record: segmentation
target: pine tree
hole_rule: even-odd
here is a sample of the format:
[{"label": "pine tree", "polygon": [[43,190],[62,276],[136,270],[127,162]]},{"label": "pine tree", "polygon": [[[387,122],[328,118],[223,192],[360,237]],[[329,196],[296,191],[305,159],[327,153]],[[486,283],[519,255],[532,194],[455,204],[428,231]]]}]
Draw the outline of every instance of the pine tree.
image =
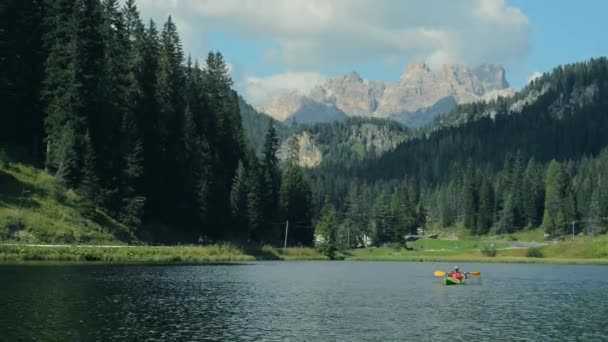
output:
[{"label": "pine tree", "polygon": [[183,115],[183,102],[182,93],[184,88],[183,61],[183,53],[181,49],[181,43],[177,33],[177,28],[169,15],[161,33],[156,80],[156,98],[158,105],[157,125],[154,130],[157,138],[158,156],[155,157],[157,164],[153,166],[157,169],[156,176],[159,183],[155,184],[159,209],[161,208],[165,216],[163,220],[168,222],[182,219],[180,208],[181,201],[176,201],[181,191],[180,167],[178,158],[181,144],[179,137],[181,130],[181,122]]},{"label": "pine tree", "polygon": [[545,192],[543,175],[544,171],[543,167],[532,158],[528,163],[524,177],[524,181],[523,202],[524,208],[523,210],[527,226],[532,227],[538,227],[541,223],[544,206],[544,198]]},{"label": "pine tree", "polygon": [[386,193],[382,192],[376,197],[372,212],[373,240],[374,245],[379,245],[391,241],[392,234],[391,224],[393,220],[392,213],[390,209],[390,199]]},{"label": "pine tree", "polygon": [[464,204],[464,226],[468,229],[474,232],[476,228],[477,216],[478,198],[478,187],[476,179],[476,172],[473,166],[471,161],[470,161],[465,174],[464,182],[463,186]]},{"label": "pine tree", "polygon": [[[311,201],[312,193],[310,184],[305,177],[302,169],[299,165],[296,160],[288,159],[286,165],[281,183],[280,196],[280,205],[283,215],[292,225],[309,226],[311,218]],[[313,239],[312,232],[302,229],[291,235],[295,241],[306,245],[310,245]],[[291,148],[298,149],[295,145]],[[293,155],[298,154],[294,152]]]},{"label": "pine tree", "polygon": [[45,5],[43,0],[4,0],[0,5],[0,103],[2,103],[2,125],[0,125],[0,143],[10,143],[21,146],[33,156],[36,163],[42,161],[43,113],[40,95],[44,73],[44,63],[47,52],[43,42],[45,26],[43,22],[45,13]]},{"label": "pine tree", "polygon": [[320,218],[318,222],[315,226],[315,246],[318,252],[332,260],[335,258],[336,249],[336,233],[338,224],[336,210],[327,198],[322,209]]},{"label": "pine tree", "polygon": [[488,233],[493,224],[494,210],[494,191],[493,186],[488,179],[484,178],[481,184],[479,198],[479,207],[477,225],[476,233],[482,235]]},{"label": "pine tree", "polygon": [[[279,193],[281,186],[281,172],[277,155],[279,148],[279,140],[272,119],[269,118],[262,154],[261,169],[262,186],[261,191],[261,195],[263,215],[262,218],[267,223],[275,220],[278,212]],[[272,231],[272,225],[266,225],[267,229],[264,235],[270,236],[274,235]]]},{"label": "pine tree", "polygon": [[[73,186],[78,182],[78,177],[73,171],[72,167],[66,167],[65,163],[70,159],[75,163],[77,163],[76,149],[65,147],[69,143],[74,146],[76,138],[75,125],[78,120],[78,114],[75,110],[76,106],[73,102],[77,99],[77,86],[75,56],[75,49],[76,29],[73,16],[75,4],[72,0],[59,0],[47,3],[48,12],[45,25],[48,29],[44,39],[47,43],[48,57],[46,61],[45,76],[42,94],[45,107],[45,128],[47,148],[46,165],[47,169],[57,169],[63,166],[67,186]],[[66,153],[72,153],[69,159]],[[78,169],[78,163],[73,167]]]},{"label": "pine tree", "polygon": [[261,233],[260,228],[262,224],[262,215],[261,190],[260,188],[261,178],[259,174],[259,166],[257,160],[253,159],[250,164],[249,174],[247,178],[247,207],[248,227],[249,229],[248,234],[248,238],[259,242],[262,234]]},{"label": "pine tree", "polygon": [[550,234],[562,234],[566,232],[566,225],[574,220],[574,200],[570,184],[570,179],[563,165],[554,160],[548,166],[545,187],[545,208],[542,225],[546,232]]},{"label": "pine tree", "polygon": [[247,186],[248,182],[246,172],[242,161],[239,161],[232,183],[230,195],[230,201],[231,213],[234,226],[233,230],[238,236],[239,233],[248,231],[247,225],[248,221],[248,209],[247,198],[248,193]]},{"label": "pine tree", "polygon": [[99,185],[99,180],[96,174],[95,169],[96,162],[95,159],[95,154],[90,136],[88,132],[86,132],[83,142],[84,157],[83,164],[83,171],[82,180],[78,189],[80,196],[80,204],[84,215],[92,218],[99,203],[98,198],[100,186]]},{"label": "pine tree", "polygon": [[392,241],[403,241],[403,239],[406,234],[413,233],[417,227],[416,207],[414,201],[413,195],[407,181],[405,180],[398,186],[397,186],[391,200],[391,208],[393,221],[391,223],[392,228],[389,239]]},{"label": "pine tree", "polygon": [[346,211],[344,219],[344,223],[350,231],[347,235],[351,237],[346,246],[350,248],[353,243],[356,245],[361,245],[365,243],[366,239],[370,237],[371,233],[369,230],[370,212],[368,200],[368,196],[363,185],[362,185],[356,180],[350,183],[352,184],[348,187],[349,191],[347,197]]},{"label": "pine tree", "polygon": [[203,138],[200,144],[199,172],[198,179],[196,183],[196,195],[199,220],[200,223],[199,228],[199,235],[210,233],[214,230],[209,227],[211,225],[210,218],[210,203],[212,200],[212,189],[214,189],[212,169],[211,166],[212,158],[209,146],[206,140]]}]

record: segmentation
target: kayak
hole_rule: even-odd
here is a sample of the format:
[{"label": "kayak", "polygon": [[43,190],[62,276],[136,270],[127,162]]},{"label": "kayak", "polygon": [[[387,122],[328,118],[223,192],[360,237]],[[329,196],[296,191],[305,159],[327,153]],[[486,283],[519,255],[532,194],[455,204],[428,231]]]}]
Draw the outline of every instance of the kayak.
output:
[{"label": "kayak", "polygon": [[464,285],[464,280],[460,280],[449,277],[445,277],[447,278],[444,278],[444,285]]}]

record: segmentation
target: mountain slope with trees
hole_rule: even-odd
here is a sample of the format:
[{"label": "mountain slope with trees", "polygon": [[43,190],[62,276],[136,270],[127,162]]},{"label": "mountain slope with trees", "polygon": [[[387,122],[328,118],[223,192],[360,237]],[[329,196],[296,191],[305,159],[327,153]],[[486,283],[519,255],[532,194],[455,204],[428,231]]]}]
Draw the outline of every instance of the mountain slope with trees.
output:
[{"label": "mountain slope with trees", "polygon": [[[261,158],[257,157],[245,134],[241,117],[239,96],[234,92],[226,63],[219,52],[210,52],[202,66],[185,56],[176,26],[171,17],[160,27],[153,21],[143,24],[134,0],[128,0],[121,6],[118,0],[62,0],[54,1],[7,1],[1,6],[0,43],[2,47],[2,102],[6,104],[0,138],[3,146],[26,149],[37,164],[54,176],[53,190],[60,194],[74,192],[78,195],[80,213],[92,218],[100,209],[129,228],[133,236],[146,241],[173,242],[194,242],[200,240],[281,240],[276,223],[290,219],[310,226],[309,191],[297,163],[288,164],[283,171],[275,156],[278,148],[277,133],[272,124],[268,127]],[[293,243],[311,244],[313,236],[309,234],[293,234]],[[28,226],[10,225],[13,234],[30,230]]]},{"label": "mountain slope with trees", "polygon": [[[377,159],[348,167],[343,165],[311,171],[316,198],[329,197],[336,207],[345,227],[352,227],[355,220],[364,232],[360,235],[374,236],[377,241],[391,241],[386,232],[397,231],[400,235],[416,232],[415,228],[432,225],[438,227],[465,226],[472,234],[484,234],[488,232],[509,233],[541,226],[549,234],[562,235],[572,231],[599,232],[605,229],[608,215],[604,174],[607,166],[608,126],[608,62],[604,57],[557,68],[536,81],[511,100],[500,99],[490,103],[479,103],[458,107],[447,119],[467,117],[467,119],[433,127],[417,137],[408,140]],[[470,115],[470,113],[492,113],[487,115]],[[361,215],[367,216],[362,224]]]}]

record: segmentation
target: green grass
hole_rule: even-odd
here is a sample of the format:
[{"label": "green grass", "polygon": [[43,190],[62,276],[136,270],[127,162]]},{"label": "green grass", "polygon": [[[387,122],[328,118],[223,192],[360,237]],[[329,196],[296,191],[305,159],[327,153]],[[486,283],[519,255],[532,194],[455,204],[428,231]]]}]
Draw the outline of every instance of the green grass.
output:
[{"label": "green grass", "polygon": [[0,245],[0,261],[44,261],[77,262],[132,263],[204,263],[250,261],[259,260],[328,260],[324,256],[317,254],[313,248],[288,248],[284,255],[280,249],[267,246],[257,249],[247,249],[231,244],[230,243],[202,247],[198,246],[164,246],[160,247],[144,246],[133,246],[111,247],[74,245],[53,247],[18,245]]},{"label": "green grass", "polygon": [[[77,195],[71,190],[66,191],[61,202],[57,201],[51,195],[54,178],[42,170],[20,163],[13,162],[8,165],[0,164],[0,229],[0,240],[19,240],[31,243],[56,243],[115,244],[124,241],[132,241],[134,238],[128,228],[122,225],[101,211],[97,211],[92,219],[84,218],[81,214],[77,204],[79,200]],[[21,229],[17,229],[19,219]]]},{"label": "green grass", "polygon": [[172,247],[159,247],[139,246],[108,248],[96,246],[39,247],[22,245],[16,246],[0,246],[0,260],[9,261],[91,261],[117,263],[124,262],[165,263],[204,263],[217,262],[248,261],[257,260],[254,256],[245,254],[244,250],[229,244],[224,244],[205,247],[190,247],[186,246]]},{"label": "green grass", "polygon": [[[99,246],[80,246],[76,245],[56,247],[27,246],[23,245],[0,245],[0,261],[10,262],[15,261],[98,262],[115,263],[198,263],[229,262],[263,260],[327,260],[325,256],[320,255],[312,248],[288,248],[285,252],[280,248],[268,246],[246,248],[231,244],[223,244],[203,247],[191,246],[152,247],[148,246],[130,246],[110,248]],[[543,257],[530,257],[529,249],[514,249],[498,250],[496,257],[484,256],[478,248],[437,251],[412,250],[391,247],[367,248],[342,251],[337,255],[339,259],[358,261],[414,261],[437,262],[551,263],[592,264],[608,264],[608,242],[605,237],[597,241],[589,239],[562,242],[534,249],[533,255],[539,256],[538,252],[542,253]],[[467,245],[472,247],[481,242],[462,241],[460,246]]]},{"label": "green grass", "polygon": [[514,237],[516,241],[527,242],[541,242],[545,240],[544,235],[544,230],[541,228],[536,228],[538,229],[527,230],[516,233],[510,236]]}]

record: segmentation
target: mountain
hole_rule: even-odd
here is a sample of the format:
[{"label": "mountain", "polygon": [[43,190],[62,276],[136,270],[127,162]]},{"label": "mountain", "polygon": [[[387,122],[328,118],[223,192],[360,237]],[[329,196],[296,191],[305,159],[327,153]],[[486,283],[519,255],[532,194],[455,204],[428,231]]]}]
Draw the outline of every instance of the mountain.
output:
[{"label": "mountain", "polygon": [[306,95],[291,93],[272,99],[262,107],[262,111],[281,121],[294,118],[299,122],[312,122],[340,120],[346,117],[368,117],[393,119],[414,127],[422,126],[440,114],[448,112],[459,104],[492,99],[501,96],[511,96],[514,92],[507,83],[504,69],[499,65],[485,64],[473,69],[465,65],[444,65],[438,70],[432,70],[427,64],[418,62],[409,65],[396,83],[388,83],[363,79],[358,73],[353,72],[331,78],[321,85],[315,87]]},{"label": "mountain", "polygon": [[[300,150],[299,161],[301,166],[309,168],[319,166],[327,167],[333,165],[347,166],[354,165],[362,161],[376,158],[392,150],[402,142],[413,136],[413,132],[402,124],[391,120],[368,118],[348,118],[342,121],[338,121],[312,124],[308,125],[300,124],[294,126],[290,138],[298,138]],[[281,145],[280,157],[286,156],[288,142],[286,138]]]},{"label": "mountain", "polygon": [[485,164],[494,169],[501,167],[507,154],[519,154],[526,158],[532,158],[540,162],[548,162],[553,159],[564,161],[597,155],[601,149],[608,146],[608,135],[604,134],[608,126],[608,117],[605,113],[608,109],[608,62],[604,57],[587,62],[561,66],[537,79],[512,97],[486,102],[478,102],[459,106],[449,113],[439,118],[419,138],[410,139],[365,168],[366,176],[399,178],[406,174],[414,175],[430,182],[436,182],[451,177],[449,171],[458,165],[465,165],[469,160],[478,165]]},{"label": "mountain", "polygon": [[280,140],[284,140],[289,134],[287,125],[263,113],[256,111],[254,107],[247,103],[241,96],[238,97],[240,114],[244,131],[255,152],[259,155],[261,153],[265,138],[266,132],[268,128],[269,121],[272,121],[277,132],[277,134]]},{"label": "mountain", "polygon": [[392,120],[344,116],[344,119],[312,123],[296,119],[289,125],[258,111],[239,96],[239,107],[244,131],[255,152],[259,155],[263,146],[269,121],[272,121],[281,143],[279,154],[281,160],[287,155],[288,138],[295,137],[299,140],[300,154],[300,165],[308,168],[318,166],[323,161],[333,163],[341,163],[347,159],[351,161],[375,157],[393,149],[407,138],[413,135],[408,128]]},{"label": "mountain", "polygon": [[[552,237],[573,233],[594,234],[607,231],[608,203],[607,171],[608,164],[608,61],[605,57],[558,67],[534,81],[512,97],[461,105],[385,153],[377,158],[351,163],[322,163],[310,172],[314,202],[319,204],[326,199],[335,205],[350,229],[370,236],[377,241],[391,241],[393,234],[402,235],[426,224],[438,228],[463,226],[473,234],[508,234],[539,227]],[[396,224],[379,225],[389,216]]]}]

